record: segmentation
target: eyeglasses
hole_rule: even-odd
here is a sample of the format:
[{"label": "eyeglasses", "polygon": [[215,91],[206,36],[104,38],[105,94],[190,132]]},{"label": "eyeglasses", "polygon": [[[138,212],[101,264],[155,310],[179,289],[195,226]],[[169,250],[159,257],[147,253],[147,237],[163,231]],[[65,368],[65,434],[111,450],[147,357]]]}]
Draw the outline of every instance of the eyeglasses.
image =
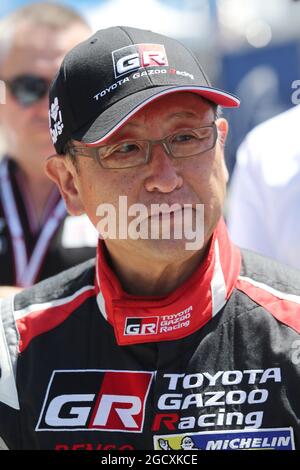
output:
[{"label": "eyeglasses", "polygon": [[50,81],[42,77],[34,75],[20,75],[8,80],[4,80],[14,98],[16,99],[18,103],[25,107],[30,106],[46,96],[48,92],[50,85]]},{"label": "eyeglasses", "polygon": [[150,160],[153,146],[158,144],[162,145],[167,154],[171,156],[175,159],[187,158],[202,154],[210,150],[215,147],[218,133],[215,121],[212,124],[194,129],[185,129],[179,131],[159,140],[142,140],[126,141],[115,144],[96,147],[84,147],[68,146],[65,151],[74,157],[77,155],[93,158],[105,169],[123,169],[135,167],[147,164]]}]

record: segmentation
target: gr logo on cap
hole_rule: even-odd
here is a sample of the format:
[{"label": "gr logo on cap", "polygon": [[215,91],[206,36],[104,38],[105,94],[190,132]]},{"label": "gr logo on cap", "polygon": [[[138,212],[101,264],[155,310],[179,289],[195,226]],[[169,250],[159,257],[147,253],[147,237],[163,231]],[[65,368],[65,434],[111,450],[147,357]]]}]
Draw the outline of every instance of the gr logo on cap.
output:
[{"label": "gr logo on cap", "polygon": [[161,66],[168,66],[168,63],[165,49],[163,45],[157,44],[139,44],[125,47],[112,52],[115,75],[115,79],[127,73],[142,67]]}]

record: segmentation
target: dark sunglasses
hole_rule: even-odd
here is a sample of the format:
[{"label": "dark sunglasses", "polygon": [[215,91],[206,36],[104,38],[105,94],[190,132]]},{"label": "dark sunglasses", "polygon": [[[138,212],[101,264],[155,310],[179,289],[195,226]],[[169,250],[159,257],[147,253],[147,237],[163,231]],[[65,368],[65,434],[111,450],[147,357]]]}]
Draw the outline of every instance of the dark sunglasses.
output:
[{"label": "dark sunglasses", "polygon": [[45,97],[48,92],[50,85],[50,81],[42,77],[33,75],[21,75],[13,78],[9,80],[4,80],[11,93],[18,103],[25,107],[29,106],[35,103],[41,99]]}]

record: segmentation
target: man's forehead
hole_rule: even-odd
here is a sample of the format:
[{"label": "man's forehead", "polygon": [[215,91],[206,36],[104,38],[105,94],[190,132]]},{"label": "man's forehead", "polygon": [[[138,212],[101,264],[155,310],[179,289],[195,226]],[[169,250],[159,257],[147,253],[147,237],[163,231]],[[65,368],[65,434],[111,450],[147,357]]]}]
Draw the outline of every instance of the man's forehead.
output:
[{"label": "man's forehead", "polygon": [[23,22],[17,30],[14,35],[12,42],[13,49],[26,51],[27,53],[38,54],[42,53],[46,55],[65,54],[75,45],[84,40],[89,34],[89,29],[82,25],[75,23],[73,25],[69,25],[65,29],[34,25],[29,22]]},{"label": "man's forehead", "polygon": [[75,23],[64,30],[44,27],[34,25],[27,21],[20,23],[17,30],[12,38],[12,46],[3,64],[3,68],[9,73],[20,73],[39,72],[43,73],[44,68],[47,75],[47,68],[51,76],[58,69],[66,53],[79,42],[83,40],[88,36],[89,32],[88,28]]}]

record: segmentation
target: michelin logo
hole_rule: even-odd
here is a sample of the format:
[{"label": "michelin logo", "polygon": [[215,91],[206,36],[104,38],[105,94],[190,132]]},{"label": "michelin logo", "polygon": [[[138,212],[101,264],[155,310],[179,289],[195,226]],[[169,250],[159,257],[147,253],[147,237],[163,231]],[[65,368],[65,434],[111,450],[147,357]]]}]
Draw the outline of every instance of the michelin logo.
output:
[{"label": "michelin logo", "polygon": [[194,433],[175,435],[168,435],[154,436],[154,449],[157,450],[244,450],[255,450],[259,449],[272,450],[295,450],[293,428],[275,428],[273,429],[255,429],[227,431],[214,431],[199,433]]}]

